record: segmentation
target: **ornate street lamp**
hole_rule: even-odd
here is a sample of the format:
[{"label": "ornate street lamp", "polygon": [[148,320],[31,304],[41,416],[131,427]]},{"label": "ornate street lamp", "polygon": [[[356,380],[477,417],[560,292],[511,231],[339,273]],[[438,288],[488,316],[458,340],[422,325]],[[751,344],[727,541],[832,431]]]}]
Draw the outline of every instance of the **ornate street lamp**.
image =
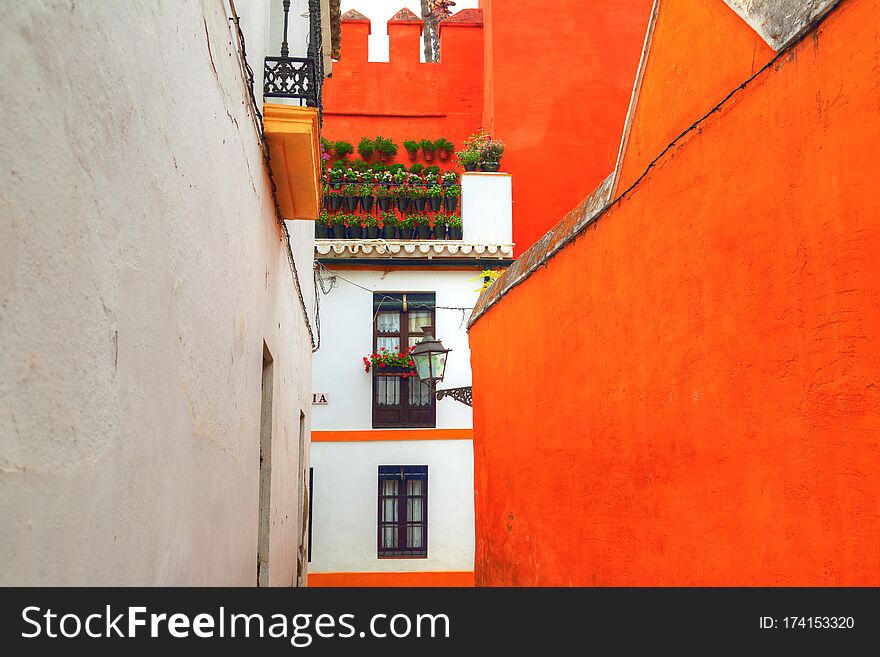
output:
[{"label": "ornate street lamp", "polygon": [[472,406],[472,387],[466,387],[440,390],[436,390],[437,383],[443,380],[445,373],[447,356],[451,350],[444,348],[443,344],[433,336],[433,326],[428,326],[422,327],[423,337],[416,345],[411,355],[415,364],[416,372],[421,382],[429,386],[439,400],[445,396],[449,396],[466,405]]}]

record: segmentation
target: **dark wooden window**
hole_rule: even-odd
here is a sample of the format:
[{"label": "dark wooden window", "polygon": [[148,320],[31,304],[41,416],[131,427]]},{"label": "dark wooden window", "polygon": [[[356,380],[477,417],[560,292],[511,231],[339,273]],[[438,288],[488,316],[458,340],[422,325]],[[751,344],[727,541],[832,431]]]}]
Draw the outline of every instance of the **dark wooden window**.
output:
[{"label": "dark wooden window", "polygon": [[378,557],[399,557],[422,558],[427,557],[428,525],[428,466],[379,466],[378,475]]},{"label": "dark wooden window", "polygon": [[[434,397],[427,385],[421,383],[417,377],[403,376],[404,372],[400,370],[394,371],[386,368],[372,367],[373,399],[372,419],[374,428],[393,427],[434,427],[436,423],[436,410]],[[434,326],[435,312],[435,293],[375,293],[373,306],[374,318],[374,330],[373,351],[377,352],[384,348],[390,351],[401,351],[413,346],[423,337],[422,326]]]}]

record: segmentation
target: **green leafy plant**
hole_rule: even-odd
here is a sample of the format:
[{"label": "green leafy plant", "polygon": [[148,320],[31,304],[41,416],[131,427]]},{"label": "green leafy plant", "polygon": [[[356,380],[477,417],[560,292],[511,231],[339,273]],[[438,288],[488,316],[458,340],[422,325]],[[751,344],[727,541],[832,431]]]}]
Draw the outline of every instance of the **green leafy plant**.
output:
[{"label": "green leafy plant", "polygon": [[437,175],[432,173],[427,173],[429,174],[425,174],[424,179],[426,184],[430,186],[437,183]]},{"label": "green leafy plant", "polygon": [[409,171],[414,174],[421,175],[425,168],[423,164],[419,163],[415,163],[410,167]]},{"label": "green leafy plant", "polygon": [[373,183],[363,183],[358,186],[358,196],[365,197],[372,196],[374,189]]},{"label": "green leafy plant", "polygon": [[320,137],[320,143],[323,150],[330,152],[333,150],[333,143],[323,137]]},{"label": "green leafy plant", "polygon": [[393,140],[379,136],[377,136],[373,142],[375,151],[383,155],[391,157],[397,154],[398,150],[398,146]]},{"label": "green leafy plant", "polygon": [[412,155],[417,154],[420,145],[418,141],[412,140],[404,140],[403,145],[405,150]]},{"label": "green leafy plant", "polygon": [[481,149],[481,153],[484,161],[489,162],[499,162],[505,150],[506,145],[503,141],[493,139],[485,143],[485,144]]},{"label": "green leafy plant", "polygon": [[451,228],[462,228],[462,221],[460,215],[456,214],[446,215],[446,224]]},{"label": "green leafy plant", "polygon": [[388,170],[388,166],[380,162],[375,162],[370,167],[372,171],[376,174],[383,173]]},{"label": "green leafy plant", "polygon": [[378,219],[374,216],[369,214],[364,214],[366,215],[362,215],[362,225],[365,227],[378,227],[379,223]]},{"label": "green leafy plant", "polygon": [[444,150],[450,152],[454,150],[454,144],[449,140],[445,138],[441,137],[434,142],[434,145],[437,150]]},{"label": "green leafy plant", "polygon": [[411,229],[414,227],[413,216],[415,215],[409,214],[411,215],[406,215],[398,219],[398,226],[403,229]]},{"label": "green leafy plant", "polygon": [[426,176],[429,175],[435,175],[435,176],[440,174],[440,167],[436,165],[431,165],[425,167],[422,173]]},{"label": "green leafy plant", "polygon": [[379,221],[381,226],[394,227],[398,225],[398,219],[397,215],[390,211],[386,211],[381,213]]},{"label": "green leafy plant", "polygon": [[393,189],[393,196],[396,198],[411,198],[411,188],[407,185],[400,185]]},{"label": "green leafy plant", "polygon": [[348,167],[350,168],[345,169],[344,174],[344,178],[346,182],[357,182],[360,180],[361,176],[358,171],[354,170],[355,169]]},{"label": "green leafy plant", "polygon": [[409,196],[414,199],[421,198],[426,198],[426,189],[422,186],[412,186],[408,189],[410,189]]},{"label": "green leafy plant", "polygon": [[342,195],[350,197],[360,196],[360,185],[352,183],[348,184],[345,184],[342,189]]},{"label": "green leafy plant", "polygon": [[354,213],[344,213],[344,222],[346,226],[360,226],[363,215],[359,215]]},{"label": "green leafy plant", "polygon": [[426,139],[421,139],[419,145],[423,153],[435,153],[436,149],[434,142],[430,140]]},{"label": "green leafy plant", "polygon": [[330,225],[330,218],[329,214],[327,210],[323,210],[319,215],[318,220],[317,218],[317,223],[325,225]]},{"label": "green leafy plant", "polygon": [[426,198],[440,198],[443,194],[443,188],[439,185],[435,184],[429,186],[426,191]]},{"label": "green leafy plant", "polygon": [[474,133],[464,140],[465,150],[480,150],[491,140],[491,136],[485,129],[481,127]]},{"label": "green leafy plant", "polygon": [[458,185],[453,185],[445,189],[445,195],[451,197],[461,197],[461,187]]},{"label": "green leafy plant", "polygon": [[476,291],[482,294],[503,274],[505,270],[488,270],[484,270],[477,276],[467,280],[482,280],[482,285]]},{"label": "green leafy plant", "polygon": [[479,165],[483,160],[481,152],[476,150],[467,150],[465,151],[460,151],[457,155],[459,162],[463,165],[470,164]]},{"label": "green leafy plant", "polygon": [[329,170],[336,170],[343,171],[349,168],[349,162],[346,160],[336,160],[330,165]]},{"label": "green leafy plant", "polygon": [[328,172],[328,176],[331,182],[342,182],[344,175],[344,171],[339,168],[331,168]]},{"label": "green leafy plant", "polygon": [[341,159],[346,157],[354,152],[354,148],[351,143],[341,140],[334,143],[333,148],[333,152],[336,157]]},{"label": "green leafy plant", "polygon": [[362,137],[359,143],[357,148],[358,152],[364,160],[368,160],[372,158],[375,149],[375,145],[374,141],[366,137]]},{"label": "green leafy plant", "polygon": [[426,214],[417,213],[410,215],[412,222],[412,227],[426,226],[430,226],[430,217]]},{"label": "green leafy plant", "polygon": [[389,164],[387,169],[391,174],[396,176],[398,172],[406,171],[405,165],[398,163],[394,163],[390,165]]},{"label": "green leafy plant", "polygon": [[351,162],[351,167],[355,172],[362,173],[367,172],[371,169],[369,163],[362,159],[358,159]]},{"label": "green leafy plant", "polygon": [[405,183],[409,181],[409,176],[405,169],[402,169],[397,171],[393,174],[393,178],[394,182],[400,185]]},{"label": "green leafy plant", "polygon": [[460,177],[458,173],[454,171],[447,171],[442,174],[441,179],[443,183],[451,184],[458,183]]},{"label": "green leafy plant", "polygon": [[374,194],[376,198],[386,198],[391,196],[391,192],[388,186],[383,185],[379,185],[373,190],[373,194]]},{"label": "green leafy plant", "polygon": [[328,220],[329,225],[333,226],[337,226],[344,225],[346,215],[343,213],[335,213],[329,215]]}]

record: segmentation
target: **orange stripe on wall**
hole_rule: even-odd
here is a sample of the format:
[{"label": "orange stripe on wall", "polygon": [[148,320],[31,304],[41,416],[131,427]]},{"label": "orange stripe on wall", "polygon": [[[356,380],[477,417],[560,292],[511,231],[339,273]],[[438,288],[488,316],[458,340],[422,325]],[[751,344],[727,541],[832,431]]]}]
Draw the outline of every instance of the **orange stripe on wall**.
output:
[{"label": "orange stripe on wall", "polygon": [[338,442],[371,441],[427,440],[473,440],[473,429],[411,429],[409,430],[373,430],[351,431],[313,431],[311,435],[312,442]]},{"label": "orange stripe on wall", "polygon": [[308,586],[313,587],[474,587],[474,571],[464,571],[462,572],[407,572],[309,573],[308,578]]}]

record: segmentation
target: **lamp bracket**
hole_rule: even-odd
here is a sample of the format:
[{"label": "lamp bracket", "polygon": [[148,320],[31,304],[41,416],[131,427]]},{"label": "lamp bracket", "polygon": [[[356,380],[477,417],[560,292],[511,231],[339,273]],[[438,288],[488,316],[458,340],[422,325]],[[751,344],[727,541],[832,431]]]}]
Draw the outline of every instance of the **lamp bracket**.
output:
[{"label": "lamp bracket", "polygon": [[450,397],[461,403],[472,407],[472,387],[462,387],[438,390],[436,392],[436,399],[440,400],[446,397]]}]

